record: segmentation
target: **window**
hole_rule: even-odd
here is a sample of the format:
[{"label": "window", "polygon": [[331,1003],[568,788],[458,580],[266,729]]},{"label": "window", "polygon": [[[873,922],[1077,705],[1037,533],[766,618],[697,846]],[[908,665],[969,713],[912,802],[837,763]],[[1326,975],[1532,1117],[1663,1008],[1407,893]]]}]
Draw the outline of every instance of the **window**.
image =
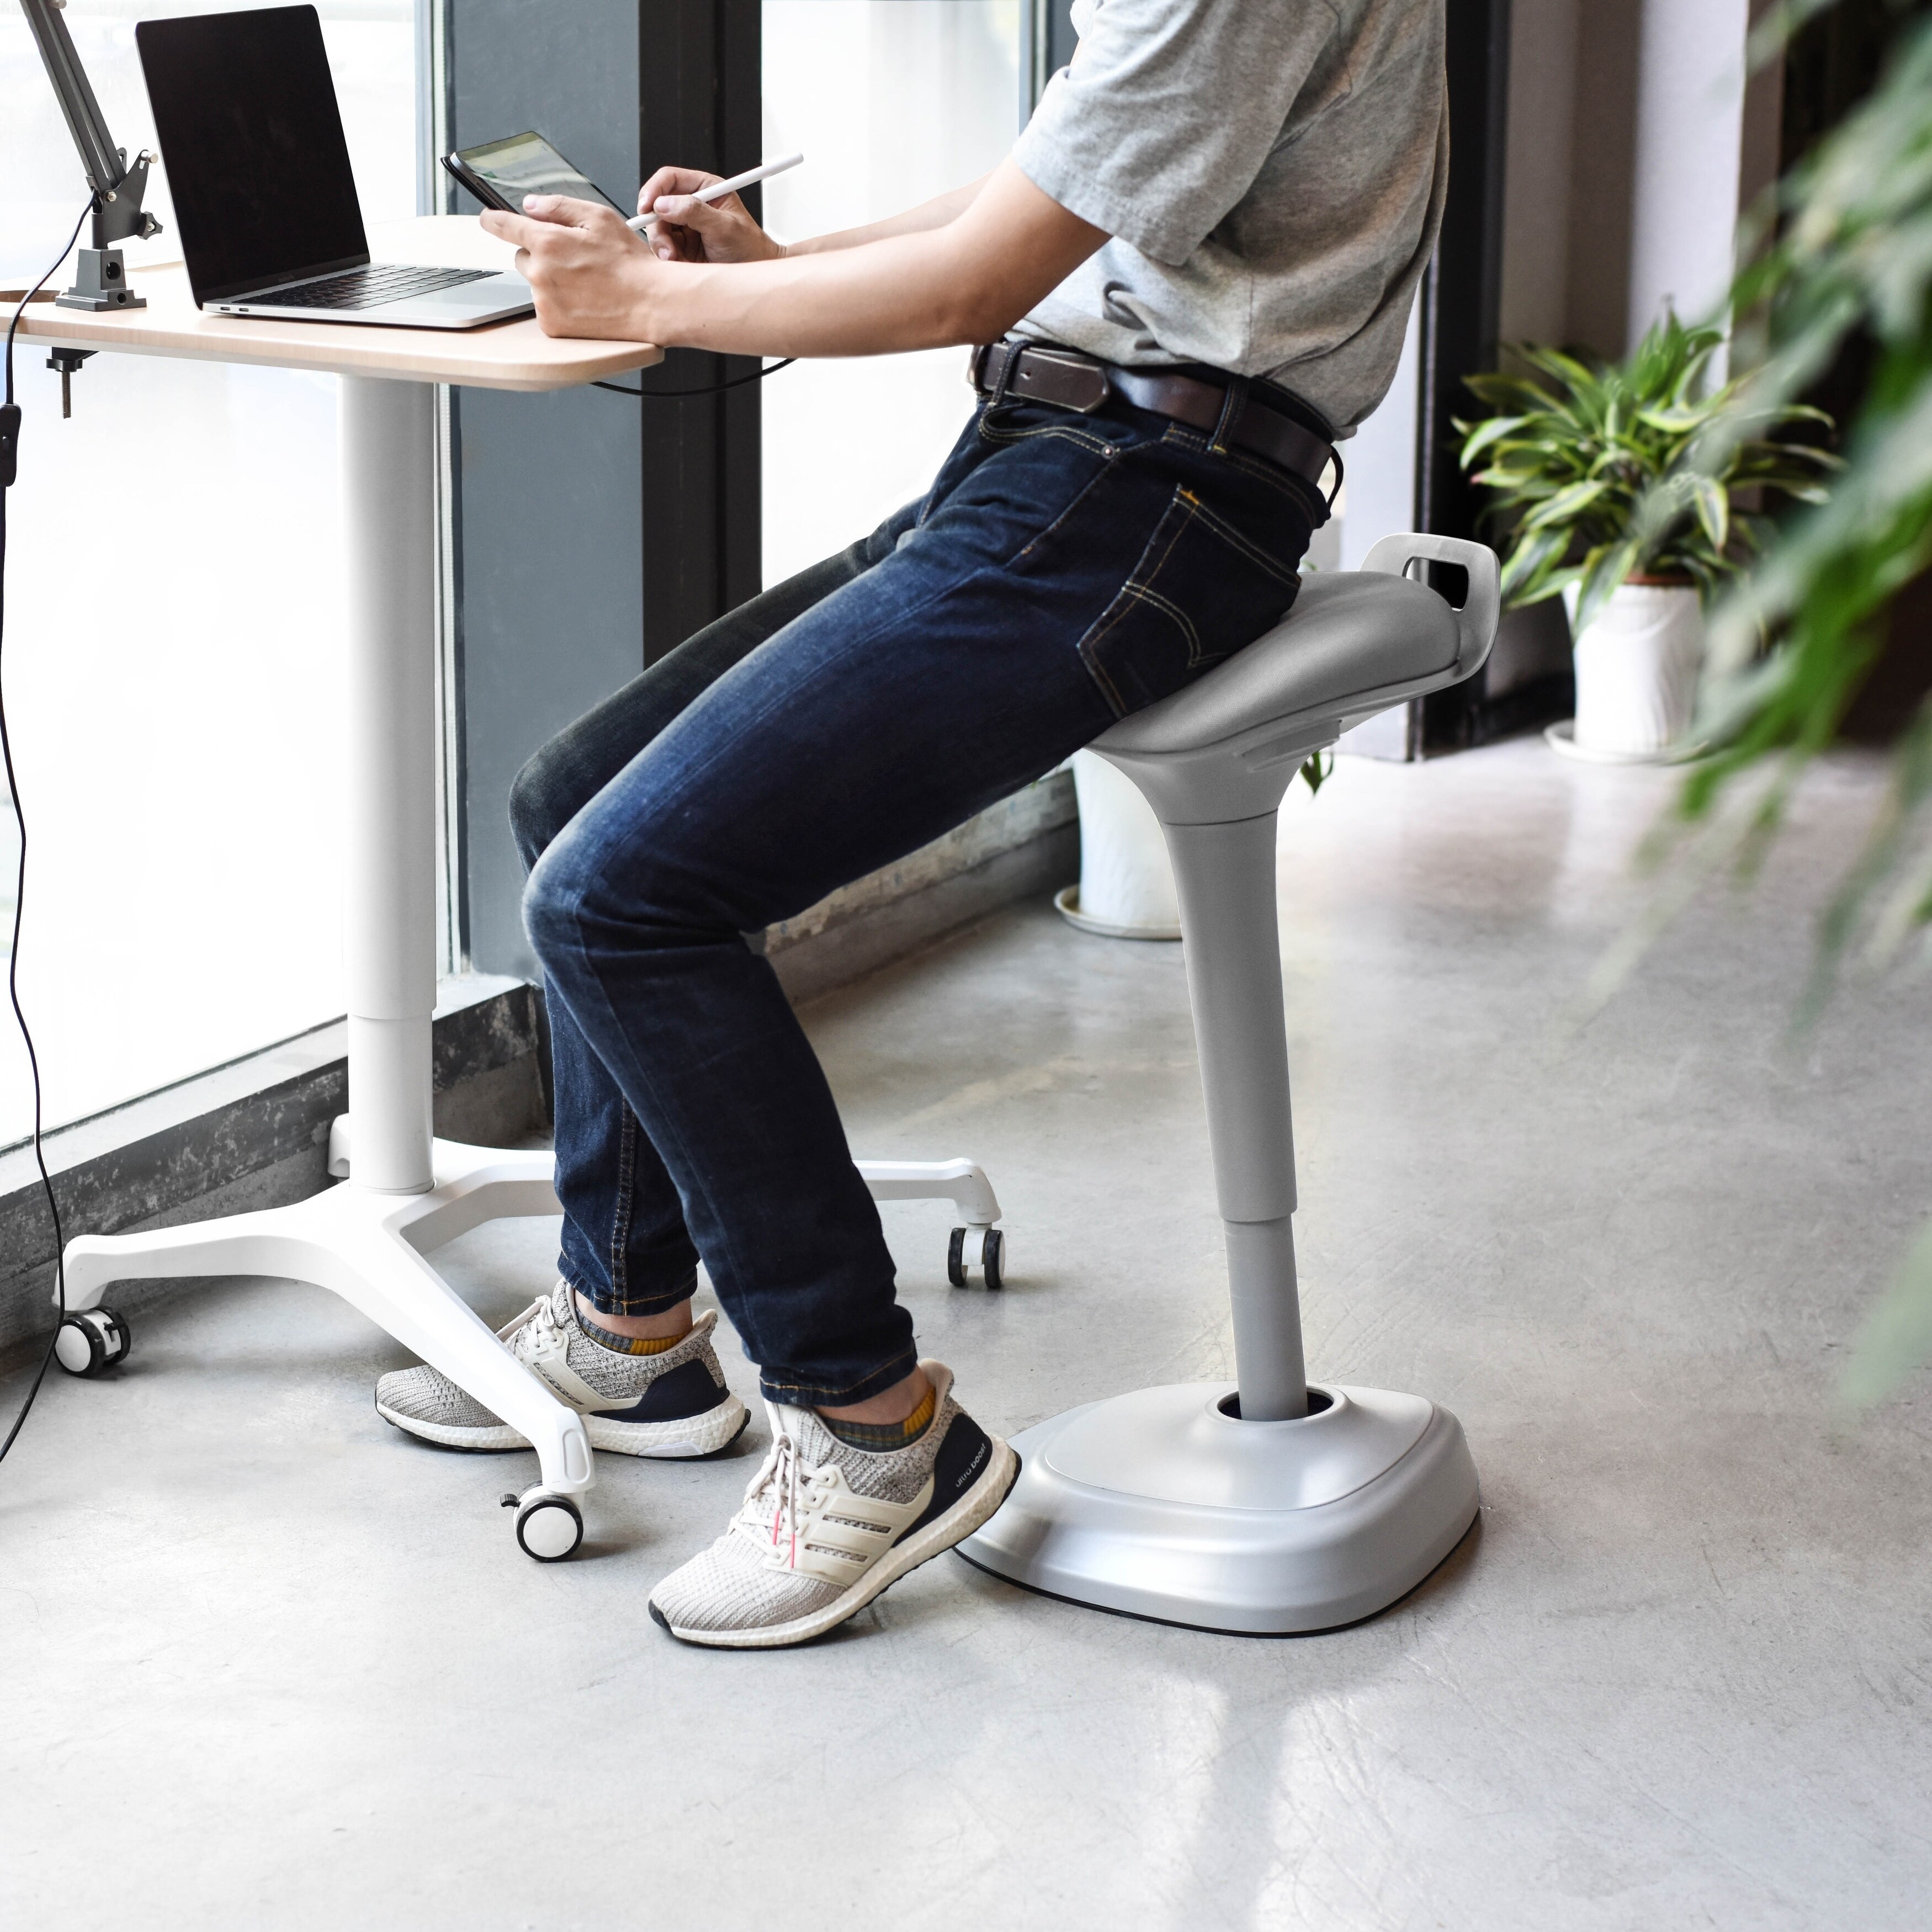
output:
[{"label": "window", "polygon": [[[806,164],[765,186],[765,222],[780,237],[802,237],[878,220],[985,174],[1005,158],[1016,135],[1021,12],[1018,0],[765,0],[762,11],[764,152],[803,150]],[[843,548],[925,490],[970,412],[963,350],[949,349],[866,361],[802,362],[763,386],[763,498],[764,578],[770,584]]]},{"label": "window", "polygon": [[[10,494],[5,666],[8,713],[31,841],[21,991],[40,1051],[50,1126],[81,1118],[324,1022],[342,1012],[340,852],[342,623],[335,381],[283,371],[100,354],[74,376],[73,418],[60,419],[58,380],[31,346],[16,350],[16,386],[25,412],[20,482]],[[412,0],[319,0],[366,222],[416,212],[416,34]],[[38,276],[73,225],[86,194],[70,140],[22,14],[0,8],[0,176],[10,184],[0,286],[17,287]],[[68,0],[64,17],[116,139],[133,151],[154,140],[133,38],[136,19],[217,10],[231,1]],[[19,1139],[32,1124],[26,1060],[10,1024],[0,1027],[0,1144]],[[149,196],[164,232],[126,250],[137,292],[142,266],[179,259],[164,166]],[[0,897],[10,928],[14,822],[0,814]]]}]

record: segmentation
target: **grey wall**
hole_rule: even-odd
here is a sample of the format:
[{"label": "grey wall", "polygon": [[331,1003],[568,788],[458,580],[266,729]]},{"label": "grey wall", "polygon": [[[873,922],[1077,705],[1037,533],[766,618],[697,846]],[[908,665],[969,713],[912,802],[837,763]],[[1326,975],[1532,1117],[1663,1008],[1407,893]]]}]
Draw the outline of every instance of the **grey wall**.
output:
[{"label": "grey wall", "polygon": [[1729,280],[1735,219],[1776,176],[1781,75],[1774,63],[1742,87],[1746,20],[1762,15],[1769,0],[1514,0],[1502,332],[1504,339],[1564,342],[1621,356],[1671,298],[1687,318],[1714,304]]},{"label": "grey wall", "polygon": [[1570,192],[1564,340],[1614,356],[1623,352],[1628,314],[1632,224],[1631,185],[1635,162],[1636,114],[1643,0],[1590,0],[1580,8],[1570,175]]},{"label": "grey wall", "polygon": [[1503,271],[1499,310],[1499,334],[1504,341],[1558,342],[1564,340],[1568,297],[1572,151],[1580,24],[1578,0],[1515,0],[1512,16]]},{"label": "grey wall", "polygon": [[[516,770],[543,740],[643,668],[640,406],[602,391],[582,389],[546,397],[462,390],[455,398],[458,631],[463,762],[464,872],[470,956],[480,970],[534,976],[536,968],[516,913],[522,872],[508,834],[505,802]],[[452,146],[470,146],[530,128],[538,128],[615,199],[627,202],[640,183],[638,8],[632,0],[448,0],[448,117]]]},{"label": "grey wall", "polygon": [[1686,320],[1706,319],[1722,306],[1730,281],[1739,196],[1748,0],[1702,0],[1688,8],[1680,0],[1646,0],[1638,68],[1630,283],[1627,293],[1625,342],[1634,345],[1670,306]]}]

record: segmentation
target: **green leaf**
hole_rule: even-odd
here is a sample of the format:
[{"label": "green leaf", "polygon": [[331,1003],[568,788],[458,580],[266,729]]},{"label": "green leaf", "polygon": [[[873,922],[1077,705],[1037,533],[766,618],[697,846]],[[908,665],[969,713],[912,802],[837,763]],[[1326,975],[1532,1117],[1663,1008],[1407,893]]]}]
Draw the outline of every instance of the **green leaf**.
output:
[{"label": "green leaf", "polygon": [[1505,561],[1501,578],[1502,595],[1508,608],[1521,608],[1557,593],[1562,585],[1551,581],[1551,574],[1568,552],[1570,539],[1567,530],[1541,532],[1518,544]]},{"label": "green leaf", "polygon": [[[1484,452],[1511,434],[1531,418],[1525,416],[1493,417],[1474,426],[1468,436],[1458,458],[1460,466],[1466,471]],[[1469,427],[1458,422],[1455,427],[1464,430]]]},{"label": "green leaf", "polygon": [[1573,634],[1580,634],[1603,610],[1612,593],[1626,580],[1637,562],[1640,547],[1634,539],[1606,544],[1592,552],[1585,561],[1573,626]]},{"label": "green leaf", "polygon": [[1483,400],[1500,410],[1533,415],[1549,411],[1557,400],[1546,389],[1523,379],[1492,373],[1465,376],[1465,386]]},{"label": "green leaf", "polygon": [[1912,1370],[1932,1358],[1932,1223],[1920,1233],[1882,1298],[1870,1311],[1857,1335],[1839,1387],[1841,1401],[1854,1412],[1868,1408],[1900,1386]]},{"label": "green leaf", "polygon": [[1723,486],[1708,476],[1693,478],[1693,494],[1699,523],[1714,550],[1720,554],[1727,548],[1730,532],[1728,496]]},{"label": "green leaf", "polygon": [[1564,520],[1571,519],[1603,495],[1609,485],[1603,480],[1586,480],[1558,490],[1526,519],[1522,526],[1526,533],[1537,532]]},{"label": "green leaf", "polygon": [[1637,420],[1646,426],[1671,435],[1680,435],[1696,430],[1709,419],[1711,411],[1702,406],[1682,407],[1653,407],[1639,411]]},{"label": "green leaf", "polygon": [[1575,398],[1600,397],[1603,386],[1600,374],[1574,358],[1555,349],[1525,345],[1516,352],[1535,368],[1553,377],[1563,389]]}]

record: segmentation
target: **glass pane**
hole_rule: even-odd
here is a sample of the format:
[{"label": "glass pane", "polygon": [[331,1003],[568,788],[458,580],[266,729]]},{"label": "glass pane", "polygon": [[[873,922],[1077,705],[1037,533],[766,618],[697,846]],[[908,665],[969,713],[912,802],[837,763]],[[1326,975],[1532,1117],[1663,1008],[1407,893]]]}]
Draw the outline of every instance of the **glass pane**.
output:
[{"label": "glass pane", "polygon": [[[75,376],[71,421],[43,350],[19,346],[15,377],[25,414],[19,484],[9,494],[5,696],[31,842],[20,988],[40,1051],[50,1125],[81,1118],[340,1013],[341,535],[338,502],[337,384],[328,377],[102,353]],[[414,213],[415,36],[411,0],[322,0],[320,9],[366,220]],[[86,194],[69,137],[21,13],[0,7],[0,175],[13,188],[0,251],[0,287],[37,277],[70,230]],[[133,151],[154,143],[132,34],[135,18],[213,10],[209,0],[174,8],[145,0],[69,0],[64,17],[116,141]],[[0,1144],[22,1137],[30,1123],[26,1066],[9,1016],[0,1016]],[[127,250],[136,291],[141,263],[178,259],[164,170],[149,199],[165,232]],[[0,889],[10,928],[13,827],[9,813],[0,842]]]},{"label": "glass pane", "polygon": [[[803,237],[882,219],[987,172],[1005,157],[1017,133],[1018,0],[765,0],[762,10],[765,153],[803,150],[806,164],[766,186],[766,222],[780,237]],[[970,412],[963,350],[949,349],[887,358],[797,364],[763,386],[764,573],[769,584],[845,546],[925,489]]]}]

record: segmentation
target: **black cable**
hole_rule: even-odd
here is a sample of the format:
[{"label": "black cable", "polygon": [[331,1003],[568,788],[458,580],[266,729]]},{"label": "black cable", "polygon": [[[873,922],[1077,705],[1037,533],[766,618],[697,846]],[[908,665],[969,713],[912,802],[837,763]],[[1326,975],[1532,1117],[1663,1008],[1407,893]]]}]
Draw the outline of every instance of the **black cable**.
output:
[{"label": "black cable", "polygon": [[594,381],[590,386],[623,395],[648,398],[671,400],[720,394],[759,382],[790,365],[799,358],[788,357],[753,374],[719,384],[693,389],[663,392],[629,388],[604,381]]},{"label": "black cable", "polygon": [[[51,1362],[66,1314],[64,1270],[64,1240],[57,1204],[42,1148],[42,1090],[38,1058],[18,993],[17,974],[24,904],[27,835],[5,716],[3,676],[0,676],[0,758],[19,831],[15,903],[8,976],[9,999],[29,1061],[33,1090],[33,1145],[34,1160],[54,1230],[57,1320],[32,1384],[0,1450],[0,1461],[9,1453],[34,1402]],[[94,204],[90,197],[65,248],[20,302],[9,325],[4,347],[4,405],[11,410],[14,400],[14,354],[15,336],[25,308],[66,260]],[[7,488],[0,485],[0,664],[4,664],[4,576],[7,549]]]}]

